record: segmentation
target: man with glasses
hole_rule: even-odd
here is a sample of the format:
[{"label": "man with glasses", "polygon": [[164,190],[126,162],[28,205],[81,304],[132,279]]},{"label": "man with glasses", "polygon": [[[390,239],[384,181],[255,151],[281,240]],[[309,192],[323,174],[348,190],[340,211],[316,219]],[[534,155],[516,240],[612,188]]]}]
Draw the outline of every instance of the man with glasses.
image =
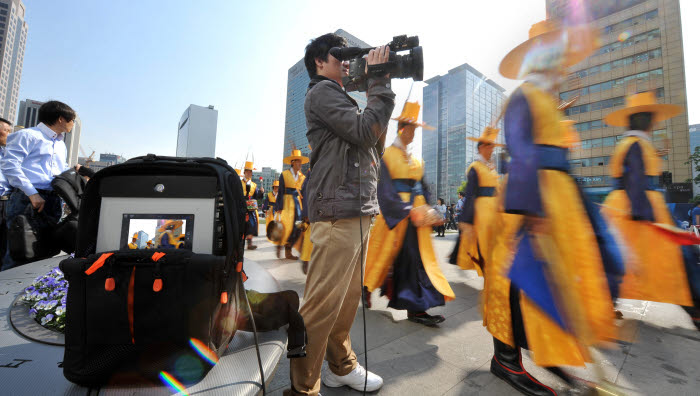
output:
[{"label": "man with glasses", "polygon": [[[37,226],[41,228],[49,228],[61,218],[61,199],[53,190],[51,183],[54,177],[67,169],[67,150],[64,141],[65,134],[73,129],[76,116],[76,112],[67,104],[57,101],[49,101],[41,106],[38,113],[39,124],[35,127],[24,129],[9,135],[4,156],[0,162],[0,170],[13,190],[5,208],[6,220],[9,227],[13,219],[24,212],[30,203],[35,212],[43,215],[38,216]],[[10,257],[9,251],[4,257],[1,270],[9,269],[17,265]]]}]

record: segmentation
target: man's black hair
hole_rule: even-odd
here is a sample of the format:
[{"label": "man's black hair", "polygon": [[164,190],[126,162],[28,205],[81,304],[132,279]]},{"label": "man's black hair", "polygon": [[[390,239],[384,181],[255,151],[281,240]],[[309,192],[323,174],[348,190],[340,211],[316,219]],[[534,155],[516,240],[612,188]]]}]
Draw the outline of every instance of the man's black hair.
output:
[{"label": "man's black hair", "polygon": [[459,190],[458,195],[464,197],[465,195],[466,194],[462,191],[460,191]]},{"label": "man's black hair", "polygon": [[629,116],[629,126],[630,130],[647,131],[651,127],[653,119],[653,114],[649,112],[644,112],[640,113],[633,114]]},{"label": "man's black hair", "polygon": [[1,117],[0,118],[0,122],[5,123],[12,127],[14,125],[11,122],[6,119],[5,119]]},{"label": "man's black hair", "polygon": [[331,33],[327,33],[311,41],[306,47],[304,60],[307,71],[310,77],[313,78],[317,73],[315,60],[320,59],[324,62],[328,60],[328,54],[330,49],[334,47],[343,47],[347,46],[347,41],[344,37]]},{"label": "man's black hair", "polygon": [[53,125],[62,117],[67,121],[71,121],[75,119],[77,115],[75,111],[68,105],[59,101],[48,101],[39,107],[38,116],[38,122],[43,123],[48,126]]}]

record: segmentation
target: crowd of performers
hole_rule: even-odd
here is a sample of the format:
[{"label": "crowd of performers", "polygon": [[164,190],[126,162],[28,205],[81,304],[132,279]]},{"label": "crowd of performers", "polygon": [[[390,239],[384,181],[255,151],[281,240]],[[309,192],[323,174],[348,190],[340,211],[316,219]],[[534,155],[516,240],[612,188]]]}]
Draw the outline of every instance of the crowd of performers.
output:
[{"label": "crowd of performers", "polygon": [[[680,106],[658,103],[652,91],[627,96],[625,107],[604,117],[606,124],[628,128],[616,146],[609,165],[615,187],[602,205],[591,202],[569,172],[568,152],[580,141],[571,121],[563,118],[562,109],[572,103],[559,104],[558,89],[569,67],[587,58],[595,49],[595,36],[588,27],[562,28],[549,20],[532,25],[528,39],[506,55],[498,69],[504,77],[523,81],[508,100],[502,113],[505,145],[498,143],[499,128],[486,127],[479,138],[468,138],[477,143],[478,156],[465,172],[467,181],[464,202],[459,218],[459,238],[449,261],[464,270],[474,270],[485,279],[481,300],[484,325],[493,337],[492,373],[526,395],[552,395],[557,393],[527,372],[522,363],[521,349],[529,350],[533,360],[573,386],[578,379],[567,374],[562,366],[580,366],[596,360],[596,349],[618,339],[620,312],[614,308],[617,298],[644,300],[682,305],[700,330],[700,275],[697,250],[676,226],[661,193],[654,190],[652,180],[661,173],[661,154],[651,142],[653,126],[682,112]],[[371,229],[365,274],[365,302],[370,303],[369,293],[377,289],[389,299],[389,308],[407,311],[408,320],[433,327],[446,320],[442,315],[429,315],[428,310],[456,298],[441,269],[431,241],[432,228],[445,220],[429,206],[430,196],[423,179],[423,163],[408,152],[417,128],[434,129],[419,122],[420,104],[406,102],[398,120],[398,137],[383,153],[377,190],[380,212]],[[268,237],[277,247],[277,256],[300,261],[305,274],[313,245],[309,238],[304,187],[309,176],[301,173],[301,166],[310,160],[295,148],[283,162],[288,165],[264,199]],[[491,156],[496,146],[505,146],[511,158],[506,176],[498,174]],[[262,199],[262,193],[251,180],[253,163],[246,163],[243,185],[248,200]],[[252,236],[257,235],[257,206],[249,206],[249,248],[253,250]]]}]

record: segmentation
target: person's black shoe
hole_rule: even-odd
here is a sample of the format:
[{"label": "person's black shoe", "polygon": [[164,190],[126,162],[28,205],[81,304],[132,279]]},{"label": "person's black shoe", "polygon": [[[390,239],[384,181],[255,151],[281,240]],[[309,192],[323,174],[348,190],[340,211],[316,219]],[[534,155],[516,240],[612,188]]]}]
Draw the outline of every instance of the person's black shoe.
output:
[{"label": "person's black shoe", "polygon": [[445,320],[444,316],[440,315],[430,315],[425,312],[408,312],[408,320],[417,323],[425,325],[431,327],[433,327],[440,323],[444,322]]},{"label": "person's black shoe", "polygon": [[533,396],[547,396],[558,395],[553,389],[543,384],[529,374],[523,367],[520,348],[514,348],[494,338],[494,355],[491,361],[491,366],[490,370],[494,375],[503,380],[524,395]]},{"label": "person's black shoe", "polygon": [[253,243],[252,239],[249,239],[247,249],[249,250],[253,250],[257,249],[257,246],[253,244]]}]

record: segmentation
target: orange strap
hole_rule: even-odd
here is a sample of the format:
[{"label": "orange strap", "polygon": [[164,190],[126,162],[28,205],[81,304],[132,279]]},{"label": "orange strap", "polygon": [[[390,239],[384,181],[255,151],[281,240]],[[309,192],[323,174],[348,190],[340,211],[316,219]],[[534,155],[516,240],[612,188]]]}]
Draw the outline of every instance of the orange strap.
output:
[{"label": "orange strap", "polygon": [[166,255],[166,253],[162,252],[157,252],[152,255],[152,259],[155,263],[156,262],[160,259]]},{"label": "orange strap", "polygon": [[88,268],[85,272],[86,275],[90,275],[94,273],[96,271],[103,266],[107,258],[114,254],[112,253],[104,253]]},{"label": "orange strap", "polygon": [[134,333],[134,297],[135,275],[135,267],[132,267],[132,271],[129,282],[128,289],[127,299],[128,309],[128,319],[130,332],[132,343],[135,344]]},{"label": "orange strap", "polygon": [[243,264],[242,262],[238,262],[236,267],[236,271],[239,272],[243,271],[242,270]]}]

